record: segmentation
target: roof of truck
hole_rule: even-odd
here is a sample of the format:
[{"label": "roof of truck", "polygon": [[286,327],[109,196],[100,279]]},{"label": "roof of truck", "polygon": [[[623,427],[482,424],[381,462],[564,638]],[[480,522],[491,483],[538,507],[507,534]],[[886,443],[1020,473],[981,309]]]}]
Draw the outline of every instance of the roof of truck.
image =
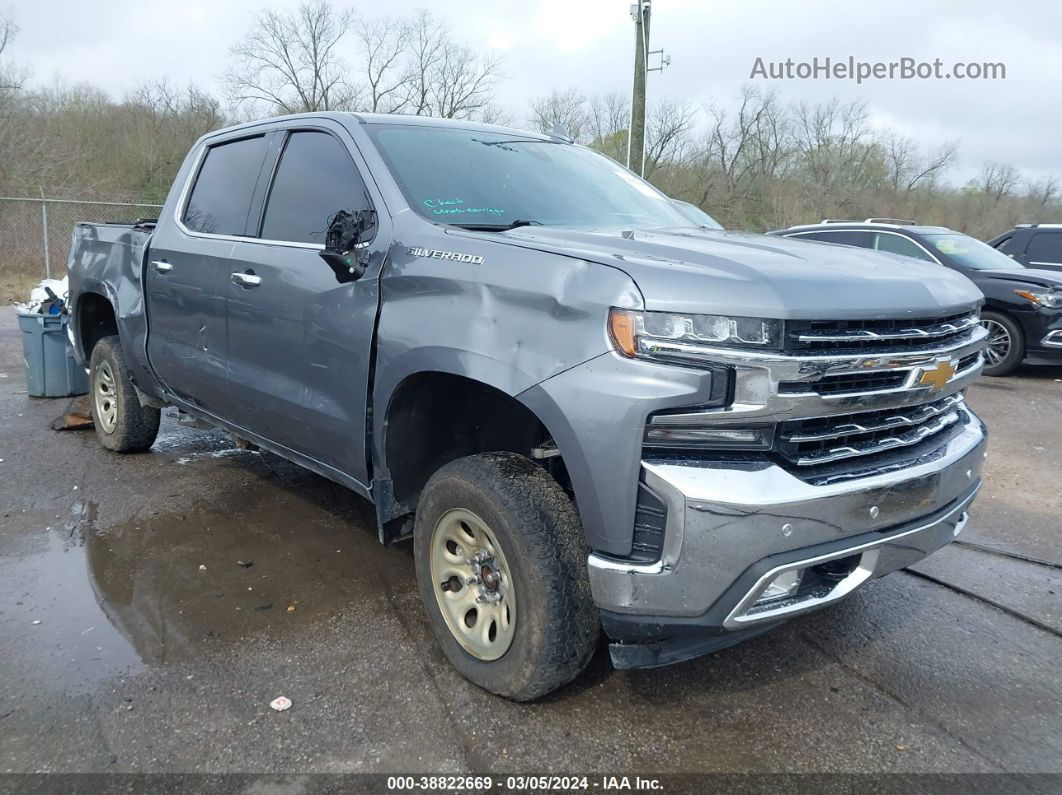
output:
[{"label": "roof of truck", "polygon": [[342,123],[347,122],[352,118],[362,124],[396,124],[414,126],[472,130],[505,134],[513,134],[545,140],[557,140],[558,137],[516,128],[465,120],[403,114],[362,113],[334,111],[318,111],[269,117],[226,127],[207,133],[209,137],[220,134],[225,134],[243,129],[251,129],[279,122],[302,119],[329,119]]}]

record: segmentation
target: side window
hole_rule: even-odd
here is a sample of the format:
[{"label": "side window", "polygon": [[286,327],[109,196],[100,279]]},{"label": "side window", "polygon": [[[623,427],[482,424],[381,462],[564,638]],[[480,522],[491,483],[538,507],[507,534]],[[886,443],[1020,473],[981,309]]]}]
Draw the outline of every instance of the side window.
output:
[{"label": "side window", "polygon": [[936,263],[936,261],[920,247],[908,238],[896,234],[882,233],[875,233],[875,249]]},{"label": "side window", "polygon": [[244,235],[249,207],[266,151],[266,140],[263,135],[210,147],[201,165],[182,219],[186,227],[193,231],[212,234]]},{"label": "side window", "polygon": [[832,231],[825,230],[805,235],[800,235],[800,239],[811,239],[838,244],[869,248],[873,247],[873,236],[871,232],[855,230],[836,230]]},{"label": "side window", "polygon": [[1054,264],[1062,264],[1062,234],[1047,232],[1038,232],[1031,237],[1026,252],[1027,260],[1031,263],[1040,262]]},{"label": "side window", "polygon": [[261,237],[270,240],[323,244],[329,217],[339,210],[368,209],[368,201],[364,185],[346,149],[337,139],[326,133],[313,131],[293,132],[288,140],[279,163],[264,214]]}]

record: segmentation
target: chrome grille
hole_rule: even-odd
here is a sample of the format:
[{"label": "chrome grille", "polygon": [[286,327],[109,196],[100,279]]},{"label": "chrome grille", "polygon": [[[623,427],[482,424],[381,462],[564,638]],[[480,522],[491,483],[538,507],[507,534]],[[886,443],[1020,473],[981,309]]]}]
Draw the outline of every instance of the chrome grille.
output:
[{"label": "chrome grille", "polygon": [[827,321],[787,321],[786,326],[786,349],[793,352],[808,353],[903,351],[915,351],[941,347],[968,337],[980,323],[979,311],[937,317],[914,319]]},{"label": "chrome grille", "polygon": [[932,402],[908,408],[856,413],[805,420],[788,421],[780,424],[776,438],[776,451],[789,462],[799,467],[817,466],[847,459],[873,455],[901,448],[918,445],[960,421],[963,402],[961,393]]}]

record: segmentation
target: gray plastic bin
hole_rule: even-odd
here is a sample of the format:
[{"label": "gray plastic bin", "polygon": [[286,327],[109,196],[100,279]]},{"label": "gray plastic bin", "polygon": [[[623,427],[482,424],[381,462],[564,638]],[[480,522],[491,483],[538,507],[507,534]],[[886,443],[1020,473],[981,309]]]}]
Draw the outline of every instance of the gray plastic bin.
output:
[{"label": "gray plastic bin", "polygon": [[68,350],[67,330],[68,316],[20,313],[18,319],[22,335],[28,395],[36,397],[65,397],[86,394],[89,390],[88,374],[74,360],[72,351]]}]

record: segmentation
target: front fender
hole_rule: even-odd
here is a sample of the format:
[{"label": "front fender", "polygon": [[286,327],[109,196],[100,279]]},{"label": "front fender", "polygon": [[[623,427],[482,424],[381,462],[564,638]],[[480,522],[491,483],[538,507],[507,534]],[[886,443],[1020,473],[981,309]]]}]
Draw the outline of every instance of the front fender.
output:
[{"label": "front fender", "polygon": [[517,396],[542,421],[558,445],[573,486],[588,545],[598,551],[625,557],[631,551],[644,430],[649,412],[695,404],[712,394],[712,372],[626,359],[612,351],[536,385]]}]

